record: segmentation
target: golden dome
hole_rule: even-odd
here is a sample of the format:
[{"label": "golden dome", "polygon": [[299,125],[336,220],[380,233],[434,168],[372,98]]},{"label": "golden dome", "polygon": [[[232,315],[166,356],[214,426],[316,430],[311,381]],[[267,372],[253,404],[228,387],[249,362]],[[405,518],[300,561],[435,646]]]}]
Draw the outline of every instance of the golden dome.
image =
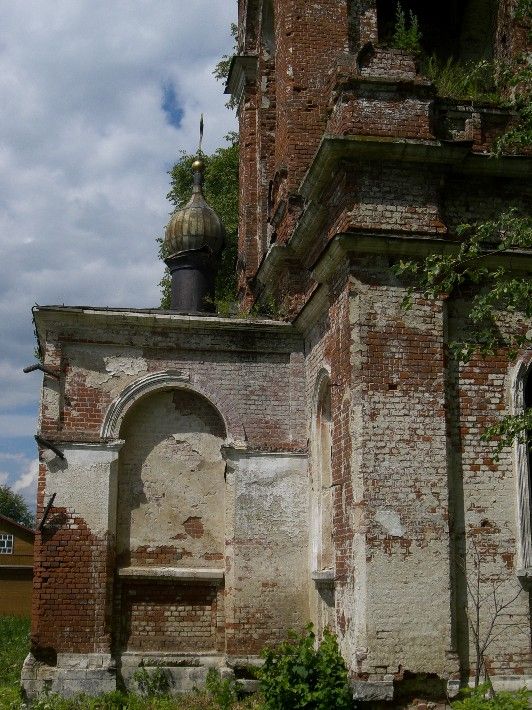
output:
[{"label": "golden dome", "polygon": [[202,188],[205,165],[201,158],[196,158],[192,165],[194,173],[194,182],[193,193],[187,205],[173,213],[166,228],[164,243],[166,258],[170,258],[182,252],[207,248],[216,257],[221,251],[224,244],[224,228],[217,214],[208,204],[204,197]]}]

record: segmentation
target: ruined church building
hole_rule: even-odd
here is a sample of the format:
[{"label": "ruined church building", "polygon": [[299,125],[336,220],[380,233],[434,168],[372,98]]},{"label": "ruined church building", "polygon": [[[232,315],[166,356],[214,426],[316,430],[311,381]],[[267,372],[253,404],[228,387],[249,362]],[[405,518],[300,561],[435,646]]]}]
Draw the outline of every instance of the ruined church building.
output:
[{"label": "ruined church building", "polygon": [[[223,227],[202,196],[203,164],[196,161],[192,202],[172,216],[165,238],[173,283],[172,310],[39,306],[33,312],[44,368],[39,434],[40,463],[31,647],[21,678],[28,697],[49,690],[67,695],[131,687],[138,665],[167,667],[177,692],[201,685],[212,666],[242,678],[259,662],[261,649],[314,622],[319,637],[326,625],[336,633],[357,699],[395,701],[408,680],[427,673],[452,692],[475,673],[474,635],[468,621],[475,612],[475,590],[484,598],[495,584],[499,603],[512,602],[497,619],[485,661],[495,688],[532,687],[529,581],[532,575],[530,464],[525,445],[508,448],[495,461],[493,444],[479,440],[488,422],[531,404],[532,351],[522,351],[513,362],[503,353],[459,364],[449,356],[448,344],[466,326],[467,297],[415,298],[409,312],[401,306],[408,287],[391,269],[402,258],[422,257],[454,242],[459,224],[494,218],[511,204],[530,205],[530,156],[489,157],[490,145],[508,127],[509,109],[440,97],[410,53],[390,46],[396,5],[390,0],[239,0],[238,48],[227,83],[237,105],[240,128],[240,177],[238,283],[241,306],[276,303],[277,318],[224,318],[209,312],[206,304],[223,241]],[[510,0],[403,0],[403,9],[417,14],[426,53],[465,61],[510,60],[526,48],[527,30]],[[529,278],[530,254],[513,253],[511,265]],[[493,617],[488,601],[479,614],[482,634]],[[515,327],[509,314],[500,321]]]}]

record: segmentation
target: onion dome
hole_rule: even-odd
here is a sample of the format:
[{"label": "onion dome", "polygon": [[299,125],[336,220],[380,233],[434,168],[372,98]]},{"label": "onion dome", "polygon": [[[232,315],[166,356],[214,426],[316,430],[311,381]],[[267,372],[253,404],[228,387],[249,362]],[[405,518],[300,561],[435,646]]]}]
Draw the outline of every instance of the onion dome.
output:
[{"label": "onion dome", "polygon": [[224,228],[217,214],[209,205],[204,197],[203,190],[205,163],[198,157],[193,163],[194,183],[192,196],[186,206],[174,212],[171,217],[166,229],[164,245],[167,260],[184,252],[200,250],[208,251],[214,257],[219,255],[224,245]]}]

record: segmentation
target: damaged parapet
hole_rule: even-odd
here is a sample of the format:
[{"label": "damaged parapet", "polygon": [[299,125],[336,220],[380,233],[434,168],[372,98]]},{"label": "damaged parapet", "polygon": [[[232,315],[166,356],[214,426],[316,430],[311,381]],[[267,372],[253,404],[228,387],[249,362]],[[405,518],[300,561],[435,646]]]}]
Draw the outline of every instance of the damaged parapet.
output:
[{"label": "damaged parapet", "polygon": [[179,313],[189,314],[214,311],[214,283],[220,255],[224,245],[224,228],[218,216],[205,199],[203,191],[205,164],[199,156],[193,163],[194,181],[192,197],[185,207],[174,212],[166,229],[164,248],[167,255],[165,261],[171,273],[171,309]]}]

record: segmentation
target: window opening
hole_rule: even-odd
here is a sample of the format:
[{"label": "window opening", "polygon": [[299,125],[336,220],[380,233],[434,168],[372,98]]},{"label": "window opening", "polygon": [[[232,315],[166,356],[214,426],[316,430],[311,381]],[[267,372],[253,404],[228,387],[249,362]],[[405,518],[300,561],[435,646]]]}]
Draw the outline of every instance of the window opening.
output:
[{"label": "window opening", "polygon": [[12,534],[0,533],[0,554],[13,554],[14,538]]},{"label": "window opening", "polygon": [[[529,440],[532,433],[528,430],[526,440],[520,436],[515,443],[515,458],[517,484],[518,528],[518,543],[517,548],[518,568],[517,572],[519,577],[529,578],[532,574],[532,456],[529,446]],[[532,364],[521,363],[516,372],[513,384],[513,394],[512,413],[519,415],[532,406]]]},{"label": "window opening", "polygon": [[265,0],[263,5],[262,24],[262,42],[265,49],[267,50],[271,57],[273,57],[275,53],[275,37],[274,14],[273,5],[271,0]]},{"label": "window opening", "polygon": [[[402,0],[399,3],[408,21],[411,13],[417,17],[422,36],[421,44],[424,52],[429,56],[434,54],[441,60],[453,59],[460,62],[478,61],[482,59],[489,59],[493,57],[498,0],[448,0],[444,2],[427,2],[427,0]],[[378,41],[389,45],[393,40],[398,3],[390,0],[377,0]]]}]

